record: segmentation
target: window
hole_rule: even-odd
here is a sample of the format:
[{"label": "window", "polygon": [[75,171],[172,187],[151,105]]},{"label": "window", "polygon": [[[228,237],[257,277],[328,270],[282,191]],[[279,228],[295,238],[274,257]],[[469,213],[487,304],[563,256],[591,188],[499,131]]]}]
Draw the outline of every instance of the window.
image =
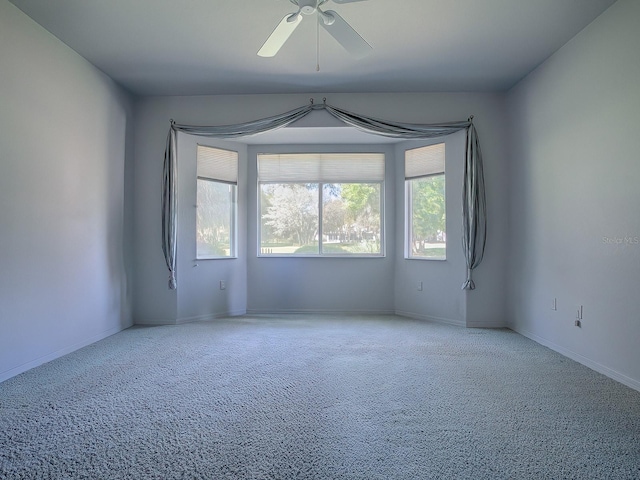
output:
[{"label": "window", "polygon": [[406,257],[439,260],[446,260],[446,215],[445,192],[445,143],[432,145],[405,151],[405,182],[407,226],[407,238]]},{"label": "window", "polygon": [[238,156],[237,152],[205,146],[197,145],[197,197],[196,220],[196,258],[201,259],[227,258],[236,256],[236,226],[237,178]]},{"label": "window", "polygon": [[349,153],[343,154],[323,153],[303,154],[258,154],[259,212],[259,255],[344,256],[382,256],[384,251],[383,240],[383,191],[385,162],[384,153]]}]

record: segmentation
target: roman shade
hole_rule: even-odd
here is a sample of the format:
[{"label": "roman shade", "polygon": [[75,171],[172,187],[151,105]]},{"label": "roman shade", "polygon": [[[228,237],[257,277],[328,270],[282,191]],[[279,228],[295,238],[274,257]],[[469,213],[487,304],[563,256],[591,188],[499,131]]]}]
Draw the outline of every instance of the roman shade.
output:
[{"label": "roman shade", "polygon": [[232,184],[237,184],[238,160],[238,153],[233,151],[226,150],[199,145],[197,146],[197,177],[201,179],[207,179]]},{"label": "roman shade", "polygon": [[424,147],[414,149],[406,150],[405,155],[405,179],[407,180],[441,174],[445,173],[445,144],[441,143]]},{"label": "roman shade", "polygon": [[293,182],[335,183],[358,182],[380,182],[384,180],[385,160],[383,154],[366,154],[358,153],[336,154],[304,153],[306,154],[258,154],[258,178],[260,182],[276,182],[280,183]]}]

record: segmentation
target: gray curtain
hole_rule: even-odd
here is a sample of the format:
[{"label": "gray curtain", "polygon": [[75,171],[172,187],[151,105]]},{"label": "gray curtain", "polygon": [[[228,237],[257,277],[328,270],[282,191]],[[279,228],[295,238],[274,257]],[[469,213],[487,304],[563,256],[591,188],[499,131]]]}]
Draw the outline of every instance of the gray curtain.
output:
[{"label": "gray curtain", "polygon": [[235,138],[260,133],[287,126],[316,109],[323,109],[347,124],[363,131],[389,137],[411,139],[437,137],[451,134],[461,130],[466,130],[466,148],[464,170],[463,203],[463,234],[462,243],[467,265],[467,277],[461,288],[471,290],[476,287],[472,279],[472,272],[482,261],[486,239],[486,209],[482,159],[477,133],[471,117],[467,121],[463,121],[426,125],[402,123],[382,120],[357,114],[326,104],[316,104],[312,103],[279,115],[236,125],[212,126],[198,126],[175,123],[172,119],[165,150],[162,198],[162,232],[163,250],[169,273],[169,289],[177,288],[176,272],[177,214],[176,196],[177,166],[176,162],[177,142],[177,131],[193,135],[222,138]]},{"label": "gray curtain", "polygon": [[481,262],[483,258],[486,240],[486,201],[482,157],[477,132],[472,123],[467,131],[463,183],[463,234],[462,243],[467,265],[467,277],[461,288],[468,290],[475,290],[475,284],[472,278],[472,272]]},{"label": "gray curtain", "polygon": [[162,192],[162,247],[167,267],[169,271],[168,289],[177,289],[176,269],[177,249],[177,132],[184,132],[192,135],[222,138],[235,138],[267,131],[283,127],[305,116],[313,109],[319,106],[310,104],[282,114],[241,124],[221,126],[199,126],[178,124],[171,120],[171,124],[167,139],[164,157]]},{"label": "gray curtain", "polygon": [[162,247],[167,267],[169,271],[169,289],[177,289],[176,270],[177,246],[177,170],[175,150],[177,138],[175,129],[171,128],[168,134],[166,143],[163,170],[162,189]]}]

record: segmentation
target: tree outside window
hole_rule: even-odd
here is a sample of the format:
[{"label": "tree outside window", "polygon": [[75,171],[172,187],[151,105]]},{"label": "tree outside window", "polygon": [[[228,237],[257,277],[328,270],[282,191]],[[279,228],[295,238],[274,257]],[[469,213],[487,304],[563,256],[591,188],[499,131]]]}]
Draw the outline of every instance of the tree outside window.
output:
[{"label": "tree outside window", "polygon": [[446,259],[446,231],[445,162],[445,143],[405,151],[405,173],[407,197],[408,242],[407,249],[407,257],[440,260]]}]

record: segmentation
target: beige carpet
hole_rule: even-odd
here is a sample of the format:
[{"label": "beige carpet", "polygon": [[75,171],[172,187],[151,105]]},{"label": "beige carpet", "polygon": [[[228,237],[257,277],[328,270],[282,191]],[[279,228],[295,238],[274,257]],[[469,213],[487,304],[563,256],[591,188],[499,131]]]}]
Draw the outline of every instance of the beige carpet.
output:
[{"label": "beige carpet", "polygon": [[640,479],[640,393],[624,386],[508,330],[467,329],[394,317],[269,316],[232,318],[209,323],[161,327],[135,327],[0,384],[0,479],[92,478],[173,479],[417,479]]}]

